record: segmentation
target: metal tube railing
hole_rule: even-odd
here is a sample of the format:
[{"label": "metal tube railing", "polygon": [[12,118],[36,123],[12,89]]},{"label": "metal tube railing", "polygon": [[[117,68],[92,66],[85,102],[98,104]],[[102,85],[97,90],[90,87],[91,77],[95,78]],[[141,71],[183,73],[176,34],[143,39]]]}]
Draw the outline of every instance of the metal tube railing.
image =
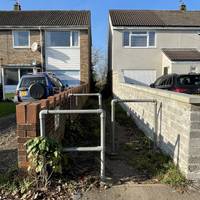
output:
[{"label": "metal tube railing", "polygon": [[129,103],[127,102],[134,103],[154,103],[154,133],[153,137],[154,143],[154,148],[156,148],[157,136],[157,100],[153,99],[122,99],[124,100],[117,99],[113,99],[111,102],[111,121],[112,137],[112,154],[116,154],[116,144],[115,127],[115,104],[118,103],[122,103],[124,102]]},{"label": "metal tube railing", "polygon": [[[70,107],[71,105],[71,98],[70,97],[74,96],[78,97],[79,96],[98,96],[98,99],[99,109],[102,109],[102,95],[99,93],[72,93],[67,96],[70,98]],[[76,100],[76,106],[77,104],[77,98]]]},{"label": "metal tube railing", "polygon": [[92,110],[44,110],[40,111],[39,115],[40,123],[40,135],[41,137],[45,137],[46,136],[45,131],[45,115],[50,114],[100,114],[100,118],[101,122],[100,124],[101,136],[100,146],[92,147],[72,147],[68,148],[64,147],[63,150],[63,152],[68,152],[73,151],[71,152],[78,151],[100,151],[101,153],[101,163],[100,176],[102,181],[105,180],[105,122],[106,114],[104,110],[102,109],[96,109]]}]

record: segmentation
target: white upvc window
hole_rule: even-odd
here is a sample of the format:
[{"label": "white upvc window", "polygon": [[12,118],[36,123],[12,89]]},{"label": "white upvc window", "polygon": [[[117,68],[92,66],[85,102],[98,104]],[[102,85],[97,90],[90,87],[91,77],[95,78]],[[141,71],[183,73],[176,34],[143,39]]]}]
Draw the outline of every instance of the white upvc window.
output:
[{"label": "white upvc window", "polygon": [[46,34],[46,43],[47,47],[79,47],[79,32],[77,31],[47,31]]},{"label": "white upvc window", "polygon": [[123,34],[123,45],[124,47],[137,48],[155,48],[156,46],[156,36],[155,32],[151,31],[124,31]]},{"label": "white upvc window", "polygon": [[14,31],[12,32],[13,38],[13,48],[30,48],[30,31],[21,30],[19,31]]}]

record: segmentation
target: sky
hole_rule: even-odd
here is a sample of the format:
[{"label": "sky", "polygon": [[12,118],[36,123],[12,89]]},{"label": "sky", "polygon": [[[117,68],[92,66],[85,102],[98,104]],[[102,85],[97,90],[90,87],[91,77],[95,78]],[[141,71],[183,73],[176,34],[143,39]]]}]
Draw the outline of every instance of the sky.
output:
[{"label": "sky", "polygon": [[[178,9],[180,4],[180,0],[19,0],[23,10],[90,10],[92,17],[92,35],[93,47],[100,49],[105,52],[107,48],[108,28],[108,13],[109,9],[141,9],[170,10],[174,10]],[[200,10],[200,0],[184,0],[184,2],[187,6],[187,10]],[[0,0],[0,10],[12,10],[15,0]]]}]

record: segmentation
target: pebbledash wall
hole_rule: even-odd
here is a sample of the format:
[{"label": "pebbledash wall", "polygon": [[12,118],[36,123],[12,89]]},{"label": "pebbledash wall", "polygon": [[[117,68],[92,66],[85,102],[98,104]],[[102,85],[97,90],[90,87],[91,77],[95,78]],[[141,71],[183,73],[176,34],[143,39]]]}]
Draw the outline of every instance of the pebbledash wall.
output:
[{"label": "pebbledash wall", "polygon": [[[114,96],[120,99],[156,99],[158,103],[157,118],[157,145],[166,153],[172,157],[175,163],[179,166],[181,171],[185,174],[187,179],[195,180],[200,179],[200,97],[193,95],[182,94],[153,88],[136,85],[126,84],[120,72],[116,71],[113,74],[113,92]],[[135,120],[136,123],[139,127],[148,137],[152,137],[154,130],[154,108],[152,103],[126,103],[122,105],[131,115]]]},{"label": "pebbledash wall", "polygon": [[[40,135],[39,112],[44,109],[75,109],[80,108],[84,105],[87,98],[85,97],[78,97],[80,98],[71,97],[71,102],[67,94],[76,93],[86,93],[90,90],[88,84],[84,84],[77,87],[69,89],[53,96],[48,97],[48,99],[44,99],[37,102],[27,103],[21,103],[16,106],[16,114],[17,128],[16,133],[18,137],[18,164],[19,168],[23,168],[26,169],[28,165],[25,143],[30,139],[36,137]],[[46,118],[45,133],[50,137],[60,141],[64,138],[65,128],[67,117],[66,115],[47,115]]]}]

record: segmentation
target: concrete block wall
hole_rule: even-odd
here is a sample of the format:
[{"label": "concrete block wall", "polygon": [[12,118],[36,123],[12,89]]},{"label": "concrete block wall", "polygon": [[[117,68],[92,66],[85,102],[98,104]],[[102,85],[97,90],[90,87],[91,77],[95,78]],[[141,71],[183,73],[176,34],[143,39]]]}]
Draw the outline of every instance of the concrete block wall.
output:
[{"label": "concrete block wall", "polygon": [[[181,171],[185,174],[187,178],[193,180],[200,179],[200,109],[200,98],[199,96],[183,94],[162,90],[136,85],[124,83],[123,77],[121,76],[120,72],[113,72],[113,95],[121,99],[156,99],[158,103],[157,116],[156,114],[157,126],[156,130],[157,134],[157,145],[166,153],[172,157],[175,163],[179,166]],[[149,137],[153,139],[153,134],[155,133],[154,120],[154,105],[150,103],[126,103],[121,105],[127,110],[135,120],[136,123],[139,127]]]},{"label": "concrete block wall", "polygon": [[[88,84],[84,84],[75,88],[72,88],[60,93],[53,96],[48,97],[48,99],[44,99],[36,102],[25,103],[21,103],[16,106],[16,112],[17,128],[16,133],[18,137],[18,164],[19,168],[27,168],[28,164],[26,152],[26,148],[24,144],[30,139],[36,137],[40,135],[39,112],[44,109],[75,109],[80,108],[84,105],[87,98],[85,97],[79,97],[77,102],[76,98],[71,98],[70,102],[69,99],[68,94],[73,93],[88,93]],[[64,136],[66,120],[67,120],[66,115],[59,115],[59,117],[54,115],[47,115],[45,120],[45,132],[47,136],[57,140],[61,142]]]}]

